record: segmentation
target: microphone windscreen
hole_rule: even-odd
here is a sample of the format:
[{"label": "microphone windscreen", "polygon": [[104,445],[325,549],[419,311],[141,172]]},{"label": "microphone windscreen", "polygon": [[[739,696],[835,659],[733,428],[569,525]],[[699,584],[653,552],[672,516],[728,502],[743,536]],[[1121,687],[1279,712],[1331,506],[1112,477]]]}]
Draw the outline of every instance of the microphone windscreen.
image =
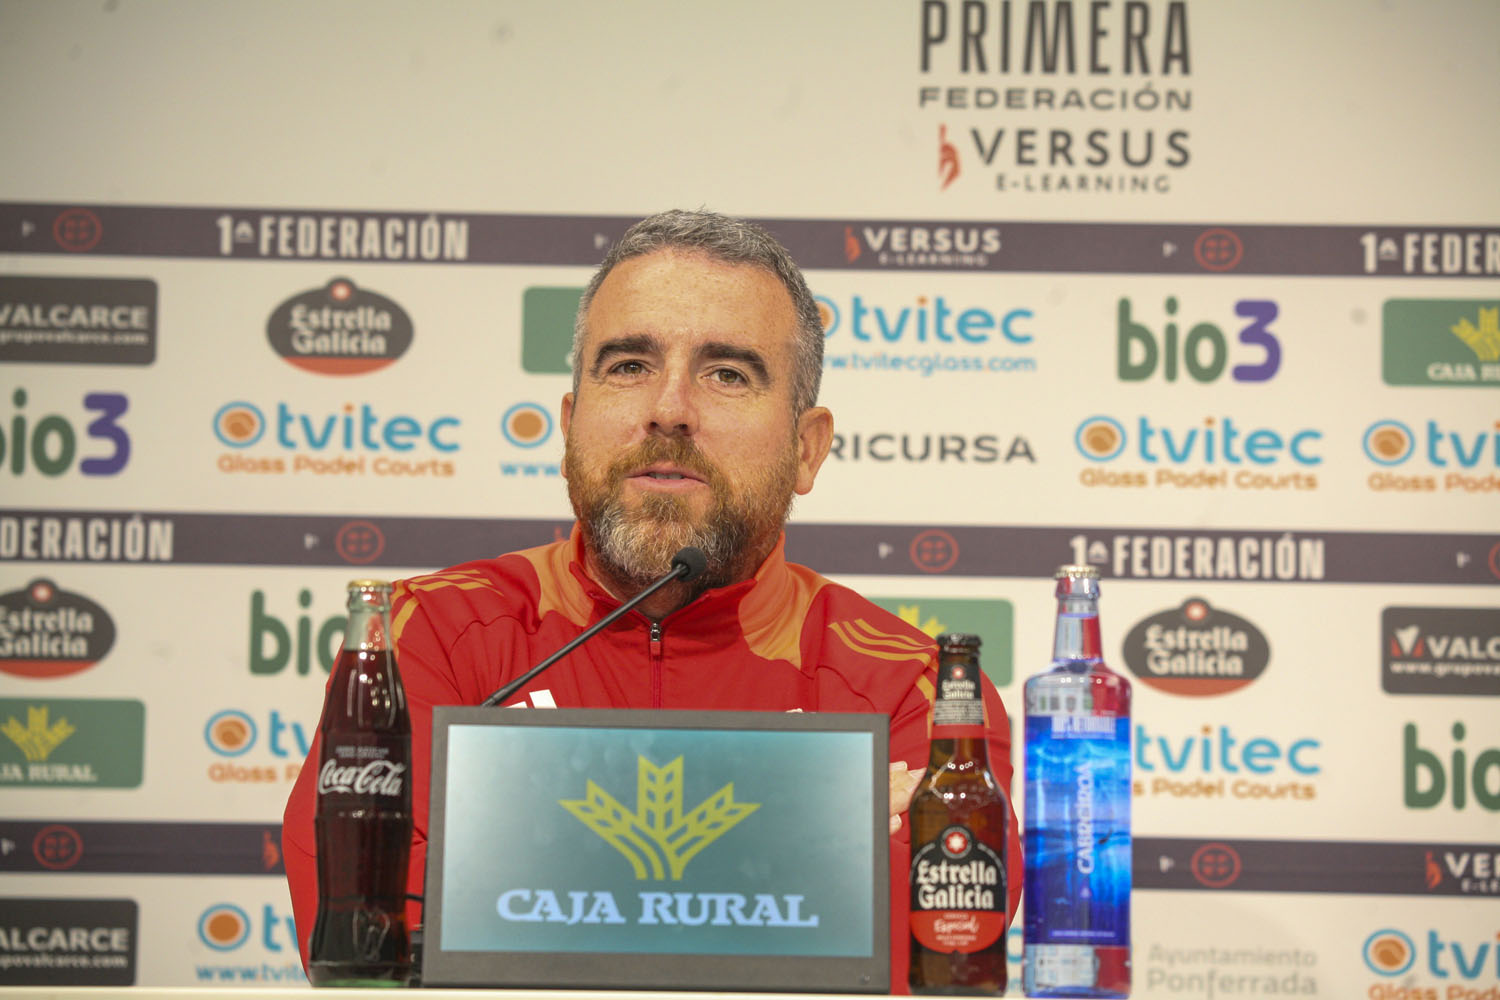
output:
[{"label": "microphone windscreen", "polygon": [[684,582],[692,580],[701,575],[707,568],[707,561],[706,556],[702,550],[693,546],[686,546],[679,550],[672,559],[673,568],[685,567],[685,570],[679,570],[679,579]]}]

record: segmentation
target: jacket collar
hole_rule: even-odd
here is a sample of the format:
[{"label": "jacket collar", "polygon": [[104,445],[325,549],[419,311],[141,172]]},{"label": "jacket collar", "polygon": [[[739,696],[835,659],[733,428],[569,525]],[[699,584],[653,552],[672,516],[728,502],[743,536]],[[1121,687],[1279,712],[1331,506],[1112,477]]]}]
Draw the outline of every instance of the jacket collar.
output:
[{"label": "jacket collar", "polygon": [[[703,630],[730,628],[739,633],[754,632],[766,626],[784,612],[797,588],[784,555],[785,535],[783,531],[770,553],[751,578],[725,587],[710,589],[691,602],[660,620],[663,628]],[[587,572],[581,529],[576,522],[565,545],[568,556],[568,571],[594,607],[595,619],[624,603],[613,596]],[[633,620],[639,625],[651,621],[638,612],[633,612],[624,620]]]}]

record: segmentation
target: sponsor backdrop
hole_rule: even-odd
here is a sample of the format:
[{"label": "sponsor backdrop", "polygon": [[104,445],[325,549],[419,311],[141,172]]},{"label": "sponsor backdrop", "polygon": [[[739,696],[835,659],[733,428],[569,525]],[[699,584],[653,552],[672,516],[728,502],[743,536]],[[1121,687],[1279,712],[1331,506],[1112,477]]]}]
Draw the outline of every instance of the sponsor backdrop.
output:
[{"label": "sponsor backdrop", "polygon": [[1275,995],[1483,1000],[1500,976],[1500,187],[1498,7],[1486,1],[892,0],[878,4],[312,4],[11,2],[0,7],[6,162],[0,200],[0,983],[302,984],[278,845],[280,810],[315,726],[351,576],[409,574],[552,539],[567,528],[558,421],[572,311],[593,264],[633,219],[660,208],[704,206],[765,221],[806,265],[828,329],[823,399],[837,414],[833,454],[789,527],[789,552],[924,627],[980,631],[985,665],[1016,712],[1024,680],[1048,661],[1054,566],[1084,560],[1102,568],[1107,656],[1135,682],[1135,978],[1142,996]]}]

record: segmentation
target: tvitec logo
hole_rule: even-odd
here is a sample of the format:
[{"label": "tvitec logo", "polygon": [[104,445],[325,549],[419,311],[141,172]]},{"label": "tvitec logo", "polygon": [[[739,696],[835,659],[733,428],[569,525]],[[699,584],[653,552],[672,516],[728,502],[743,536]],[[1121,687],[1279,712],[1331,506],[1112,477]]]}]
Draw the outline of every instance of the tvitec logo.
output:
[{"label": "tvitec logo", "polygon": [[1135,770],[1134,795],[1179,798],[1266,800],[1278,799],[1311,800],[1316,797],[1316,786],[1308,782],[1322,773],[1316,757],[1322,746],[1318,739],[1303,737],[1287,741],[1259,735],[1247,739],[1226,725],[1204,725],[1198,734],[1172,735],[1149,732],[1144,724],[1136,723],[1134,732]]},{"label": "tvitec logo", "polygon": [[[1370,424],[1363,433],[1361,443],[1365,457],[1381,468],[1368,476],[1367,485],[1374,492],[1458,492],[1472,494],[1500,494],[1500,420],[1485,428],[1474,424],[1456,425],[1432,419],[1416,424],[1394,419],[1381,419]],[[1408,461],[1413,463],[1414,473],[1407,470]]]},{"label": "tvitec logo", "polygon": [[[523,400],[508,407],[501,416],[500,429],[505,442],[511,447],[519,450],[525,457],[535,459],[544,457],[538,451],[552,439],[557,424],[550,409],[538,403]],[[550,461],[518,461],[511,458],[503,458],[498,466],[504,477],[557,477],[561,475],[561,464],[554,458]]]},{"label": "tvitec logo", "polygon": [[920,295],[909,301],[877,301],[859,293],[846,299],[823,295],[816,296],[828,343],[824,360],[825,371],[900,372],[927,375],[957,373],[1028,373],[1038,370],[1032,347],[1037,334],[1034,310],[1023,306],[1000,309],[954,302],[942,295]]},{"label": "tvitec logo", "polygon": [[[1117,309],[1117,375],[1122,382],[1146,381],[1159,371],[1167,382],[1177,382],[1180,372],[1198,383],[1214,383],[1224,375],[1231,356],[1229,342],[1221,326],[1206,319],[1192,323],[1183,335],[1179,329],[1189,321],[1179,315],[1178,298],[1169,295],[1164,304],[1164,319],[1153,318],[1154,327],[1149,327],[1133,313],[1132,299],[1121,297]],[[1232,380],[1240,382],[1266,382],[1280,370],[1282,356],[1280,340],[1270,327],[1280,314],[1275,301],[1246,299],[1235,302],[1232,312],[1243,321],[1237,335],[1245,360],[1228,370]]]},{"label": "tvitec logo", "polygon": [[[1417,977],[1425,974],[1439,980],[1479,981],[1492,983],[1500,978],[1500,932],[1493,935],[1494,940],[1484,940],[1472,930],[1445,940],[1435,928],[1414,936],[1399,928],[1383,928],[1372,933],[1365,939],[1362,949],[1365,965],[1372,973],[1385,978],[1409,976],[1402,984],[1374,984],[1367,995],[1373,1000],[1412,1000],[1438,997],[1436,986],[1416,986]],[[1443,996],[1463,1000],[1491,1000],[1494,990],[1479,991],[1449,986]]]},{"label": "tvitec logo", "polygon": [[113,392],[88,392],[82,396],[81,405],[42,415],[29,408],[31,401],[27,389],[18,386],[11,394],[12,413],[0,427],[0,462],[13,477],[34,473],[49,477],[60,477],[75,470],[85,476],[111,476],[123,471],[131,456],[131,439],[120,419],[129,409],[129,400],[124,394]]},{"label": "tvitec logo", "polygon": [[[247,400],[224,403],[215,413],[210,424],[217,439],[231,450],[217,459],[218,469],[225,474],[342,476],[357,477],[371,475],[398,478],[450,478],[456,473],[454,463],[443,457],[460,451],[458,418],[446,415],[425,420],[408,414],[386,414],[368,402],[344,404],[338,411],[299,411],[280,401],[267,411]],[[252,455],[245,452],[256,447],[275,450],[273,455]]]},{"label": "tvitec logo", "polygon": [[[1310,470],[1323,462],[1319,447],[1323,431],[1306,427],[1276,428],[1241,424],[1230,416],[1206,416],[1199,426],[1170,423],[1145,415],[1122,419],[1102,414],[1086,418],[1075,428],[1074,443],[1080,455],[1097,466],[1083,468],[1079,482],[1088,487],[1266,491],[1306,491],[1318,489],[1318,480]],[[1126,469],[1102,468],[1117,462],[1141,462],[1144,468]]]},{"label": "tvitec logo", "polygon": [[[228,965],[197,965],[196,974],[200,981],[226,985],[249,982],[307,984],[297,953],[297,942],[294,918],[291,914],[268,903],[240,905],[232,902],[219,902],[210,905],[201,912],[196,922],[197,940],[210,951],[215,959],[255,963]],[[257,953],[277,961],[275,965],[256,960]]]},{"label": "tvitec logo", "polygon": [[212,782],[224,784],[271,784],[295,781],[310,748],[312,727],[290,720],[274,708],[259,718],[241,709],[231,708],[218,711],[208,718],[204,727],[204,739],[209,749],[220,759],[208,766],[207,775]]}]

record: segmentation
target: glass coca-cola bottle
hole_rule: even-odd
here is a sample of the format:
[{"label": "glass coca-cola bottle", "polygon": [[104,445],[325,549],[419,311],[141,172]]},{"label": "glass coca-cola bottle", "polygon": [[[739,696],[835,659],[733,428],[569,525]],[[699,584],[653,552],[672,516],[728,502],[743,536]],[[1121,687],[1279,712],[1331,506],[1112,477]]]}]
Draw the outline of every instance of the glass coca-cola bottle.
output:
[{"label": "glass coca-cola bottle", "polygon": [[316,832],[319,905],[309,947],[309,978],[315,986],[402,986],[411,976],[411,959],[405,912],[412,821],[410,724],[404,691],[390,643],[390,583],[359,579],[348,584],[348,625],[319,726],[321,747],[317,785]]}]

